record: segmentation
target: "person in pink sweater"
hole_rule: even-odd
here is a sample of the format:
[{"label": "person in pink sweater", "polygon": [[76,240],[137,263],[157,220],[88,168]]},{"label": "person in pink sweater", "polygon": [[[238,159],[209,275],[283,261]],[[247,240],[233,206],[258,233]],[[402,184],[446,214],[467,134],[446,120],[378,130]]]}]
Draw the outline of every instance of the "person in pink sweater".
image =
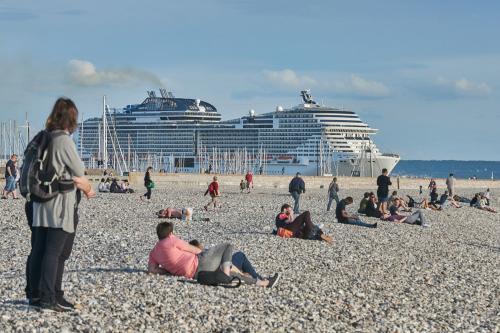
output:
[{"label": "person in pink sweater", "polygon": [[[219,269],[228,276],[232,275],[232,259],[233,246],[228,243],[218,245],[203,250],[199,247],[192,245],[177,237],[173,233],[173,223],[167,222],[163,222],[158,224],[156,229],[159,240],[152,250],[149,255],[148,272],[155,274],[171,274],[177,276],[181,276],[192,279],[196,279],[198,273],[202,271],[215,271]],[[276,274],[273,278],[255,281],[255,284],[265,287],[272,287],[277,281],[280,276]]]}]

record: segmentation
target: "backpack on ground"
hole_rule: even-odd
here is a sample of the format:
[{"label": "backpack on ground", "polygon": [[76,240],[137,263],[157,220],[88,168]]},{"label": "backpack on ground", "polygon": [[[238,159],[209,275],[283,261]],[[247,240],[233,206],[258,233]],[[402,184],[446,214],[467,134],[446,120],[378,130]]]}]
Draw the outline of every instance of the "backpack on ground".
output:
[{"label": "backpack on ground", "polygon": [[58,178],[52,162],[53,156],[51,144],[52,140],[57,137],[63,135],[67,135],[64,131],[50,132],[46,130],[42,130],[34,137],[28,145],[24,153],[23,164],[21,170],[21,175],[19,183],[21,195],[29,201],[40,202],[48,202],[60,193],[68,192],[74,190],[74,184],[72,180],[63,180]]},{"label": "backpack on ground", "polygon": [[[197,276],[197,281],[199,284],[213,286],[222,286],[226,288],[238,288],[241,284],[241,278],[234,276],[229,276],[227,275],[219,269],[215,271],[200,271]],[[232,283],[236,280],[236,284]]]}]

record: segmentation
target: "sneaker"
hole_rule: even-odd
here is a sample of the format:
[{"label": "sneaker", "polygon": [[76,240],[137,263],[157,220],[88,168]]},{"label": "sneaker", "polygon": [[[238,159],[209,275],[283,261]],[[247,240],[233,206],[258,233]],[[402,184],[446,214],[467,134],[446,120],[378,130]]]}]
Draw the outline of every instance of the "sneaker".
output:
[{"label": "sneaker", "polygon": [[426,223],[421,225],[423,226],[421,227],[426,227],[424,228],[430,227],[430,225]]},{"label": "sneaker", "polygon": [[60,306],[59,304],[55,303],[47,303],[41,302],[40,304],[40,308],[42,311],[61,312],[67,312],[71,311],[70,309],[66,309]]},{"label": "sneaker", "polygon": [[276,284],[279,281],[280,277],[279,273],[275,273],[273,276],[268,278],[269,283],[267,287],[269,288],[273,288]]},{"label": "sneaker", "polygon": [[318,227],[321,231],[323,229],[324,225],[323,223],[322,223],[318,225]]},{"label": "sneaker", "polygon": [[74,304],[73,304],[69,302],[65,299],[62,296],[61,298],[57,300],[57,305],[58,305],[64,309],[69,310],[74,310],[75,308]]},{"label": "sneaker", "polygon": [[378,224],[379,223],[375,223],[370,227],[373,228],[377,228]]}]

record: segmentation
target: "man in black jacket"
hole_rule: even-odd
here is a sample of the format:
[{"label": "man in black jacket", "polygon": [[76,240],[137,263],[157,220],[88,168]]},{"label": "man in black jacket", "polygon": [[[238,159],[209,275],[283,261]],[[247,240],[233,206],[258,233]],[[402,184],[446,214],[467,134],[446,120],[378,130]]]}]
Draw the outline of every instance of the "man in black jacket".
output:
[{"label": "man in black jacket", "polygon": [[299,172],[297,172],[296,176],[292,179],[289,185],[289,192],[293,198],[294,200],[294,214],[300,214],[299,202],[301,193],[305,193],[305,184]]},{"label": "man in black jacket", "polygon": [[392,185],[390,178],[386,175],[388,175],[388,171],[386,168],[382,169],[382,175],[378,176],[377,181],[378,188],[377,191],[377,195],[379,202],[379,208],[382,214],[386,214],[388,213],[387,208],[387,203],[389,199],[389,186]]}]

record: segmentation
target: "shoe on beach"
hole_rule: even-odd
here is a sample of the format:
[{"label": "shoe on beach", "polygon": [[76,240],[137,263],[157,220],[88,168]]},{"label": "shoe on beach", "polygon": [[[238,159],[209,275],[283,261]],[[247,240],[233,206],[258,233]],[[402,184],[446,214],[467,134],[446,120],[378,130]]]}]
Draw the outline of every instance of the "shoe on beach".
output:
[{"label": "shoe on beach", "polygon": [[373,228],[377,228],[378,224],[379,223],[375,223],[370,227]]},{"label": "shoe on beach", "polygon": [[61,298],[57,300],[57,305],[58,305],[64,309],[69,310],[74,310],[75,308],[74,304],[73,304],[69,302],[65,299],[62,296]]},{"label": "shoe on beach", "polygon": [[269,283],[267,287],[269,288],[273,288],[277,283],[279,281],[280,277],[279,273],[275,273],[273,276],[268,278]]},{"label": "shoe on beach", "polygon": [[57,312],[68,312],[72,310],[70,309],[66,309],[60,306],[59,304],[55,303],[47,303],[41,302],[40,304],[40,308],[42,311]]}]

